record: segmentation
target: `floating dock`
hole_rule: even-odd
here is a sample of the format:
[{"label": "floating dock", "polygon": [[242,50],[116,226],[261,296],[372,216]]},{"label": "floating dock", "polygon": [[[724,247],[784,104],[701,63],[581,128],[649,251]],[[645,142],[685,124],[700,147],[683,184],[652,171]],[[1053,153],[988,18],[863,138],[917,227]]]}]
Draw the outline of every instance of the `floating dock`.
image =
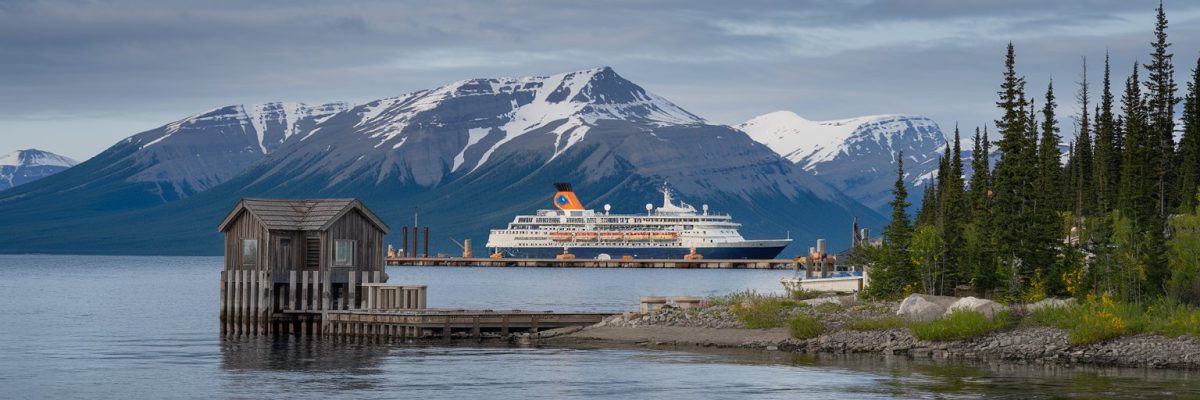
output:
[{"label": "floating dock", "polygon": [[802,264],[790,259],[773,259],[759,260],[737,259],[688,260],[680,259],[616,259],[608,260],[586,259],[524,259],[440,257],[386,257],[386,264],[390,266],[435,266],[458,267],[527,267],[550,268],[667,268],[690,269],[796,269]]}]

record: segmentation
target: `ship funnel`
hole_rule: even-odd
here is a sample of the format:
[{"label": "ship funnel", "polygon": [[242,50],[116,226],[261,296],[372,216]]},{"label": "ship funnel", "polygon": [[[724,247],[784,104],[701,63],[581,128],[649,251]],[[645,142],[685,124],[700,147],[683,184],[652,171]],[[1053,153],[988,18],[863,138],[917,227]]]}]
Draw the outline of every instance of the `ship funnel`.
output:
[{"label": "ship funnel", "polygon": [[554,205],[561,210],[583,210],[583,206],[574,193],[570,183],[560,182],[554,184],[557,191],[553,198]]}]

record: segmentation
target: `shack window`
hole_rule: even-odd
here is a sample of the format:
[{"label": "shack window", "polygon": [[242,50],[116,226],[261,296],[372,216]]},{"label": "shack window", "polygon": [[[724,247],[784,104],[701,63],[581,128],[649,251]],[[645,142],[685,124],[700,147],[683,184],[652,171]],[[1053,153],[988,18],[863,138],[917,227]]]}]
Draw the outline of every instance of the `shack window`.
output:
[{"label": "shack window", "polygon": [[258,241],[253,239],[244,239],[242,242],[242,267],[256,267],[258,259]]},{"label": "shack window", "polygon": [[334,266],[352,266],[354,261],[354,240],[335,240],[335,255]]}]

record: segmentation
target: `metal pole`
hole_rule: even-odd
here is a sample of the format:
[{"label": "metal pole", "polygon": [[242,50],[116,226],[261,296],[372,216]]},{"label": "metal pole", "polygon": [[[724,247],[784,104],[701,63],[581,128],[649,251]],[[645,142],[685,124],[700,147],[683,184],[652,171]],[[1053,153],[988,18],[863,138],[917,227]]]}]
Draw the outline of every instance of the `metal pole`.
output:
[{"label": "metal pole", "polygon": [[424,230],[424,242],[423,257],[429,257],[429,227],[425,225]]}]

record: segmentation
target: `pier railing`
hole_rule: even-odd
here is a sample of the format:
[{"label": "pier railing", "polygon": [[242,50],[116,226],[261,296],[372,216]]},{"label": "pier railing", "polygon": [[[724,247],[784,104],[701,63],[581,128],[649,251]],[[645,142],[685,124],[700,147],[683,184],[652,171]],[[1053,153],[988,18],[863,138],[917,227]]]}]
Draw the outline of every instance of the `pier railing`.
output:
[{"label": "pier railing", "polygon": [[[286,281],[276,281],[270,272],[253,270],[230,270],[220,272],[220,319],[223,334],[246,335],[256,335],[269,334],[279,327],[272,323],[300,319],[313,319],[322,312],[364,310],[370,309],[391,310],[422,309],[426,307],[426,287],[422,285],[386,285],[386,276],[380,271],[347,271],[344,282],[334,282],[328,273],[313,270],[303,271],[288,271]],[[288,314],[299,314],[295,318],[284,316]]]}]

